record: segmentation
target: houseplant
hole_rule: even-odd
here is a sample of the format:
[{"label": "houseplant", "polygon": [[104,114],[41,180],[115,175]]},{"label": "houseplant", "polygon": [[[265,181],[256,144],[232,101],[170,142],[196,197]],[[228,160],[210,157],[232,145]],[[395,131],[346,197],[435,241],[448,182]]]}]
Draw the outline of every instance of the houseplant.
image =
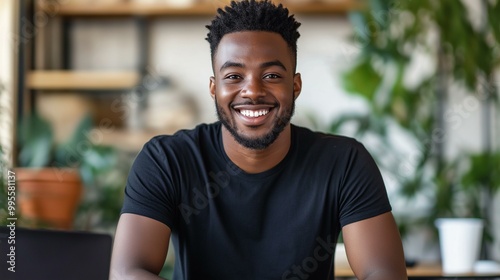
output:
[{"label": "houseplant", "polygon": [[[16,170],[18,181],[18,193],[19,210],[25,221],[31,221],[36,226],[44,226],[68,229],[74,227],[74,217],[77,210],[82,209],[84,214],[90,216],[95,209],[91,206],[108,197],[105,191],[101,194],[94,195],[93,200],[89,200],[87,194],[100,186],[98,180],[113,167],[116,162],[116,151],[112,148],[93,144],[88,135],[92,128],[92,119],[88,116],[84,116],[67,141],[59,143],[54,140],[53,129],[49,123],[37,114],[33,113],[22,120],[20,124],[18,133],[19,147],[19,166]],[[115,199],[120,199],[119,195],[114,194]],[[80,226],[88,230],[88,226]]]},{"label": "houseplant", "polygon": [[[72,228],[74,214],[80,201],[82,190],[82,185],[78,169],[70,167],[73,163],[78,164],[79,158],[67,158],[71,142],[78,141],[79,134],[75,133],[71,140],[63,144],[54,143],[51,125],[36,113],[23,119],[19,128],[18,138],[20,147],[18,161],[21,168],[15,169],[18,176],[18,195],[19,211],[23,217],[38,226],[42,224],[46,226],[65,229]],[[87,122],[82,122],[81,127],[85,126]]]},{"label": "houseplant", "polygon": [[[345,126],[355,127],[355,136],[376,139],[377,148],[373,150],[379,165],[389,174],[390,180],[400,186],[399,193],[410,207],[416,201],[431,201],[421,215],[411,213],[397,217],[403,235],[410,226],[422,225],[433,228],[436,218],[467,216],[485,219],[486,235],[490,237],[489,216],[493,193],[499,190],[500,181],[497,174],[499,150],[492,145],[491,124],[493,117],[492,106],[498,108],[498,93],[494,77],[500,63],[500,25],[496,16],[500,13],[500,1],[479,1],[482,11],[481,22],[473,24],[462,1],[386,1],[372,0],[367,11],[350,13],[359,52],[356,64],[343,76],[347,91],[367,101],[368,112],[343,115],[331,123],[331,131],[338,132]],[[450,87],[460,88],[472,93],[462,103],[469,101],[479,106],[482,113],[481,125],[483,146],[480,152],[462,151],[459,156],[445,156],[446,137],[451,130],[459,129],[469,112],[453,111],[447,103],[448,97],[455,92]],[[395,153],[397,145],[392,137],[396,129],[411,143],[411,153]],[[408,76],[420,71],[418,78],[409,82]],[[420,63],[420,67],[415,67],[423,58],[426,63]]]}]

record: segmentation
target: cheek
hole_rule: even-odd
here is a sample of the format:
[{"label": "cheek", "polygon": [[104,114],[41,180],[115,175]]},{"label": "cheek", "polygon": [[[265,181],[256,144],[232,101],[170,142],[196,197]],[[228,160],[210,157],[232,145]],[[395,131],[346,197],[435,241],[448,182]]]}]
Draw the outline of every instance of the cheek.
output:
[{"label": "cheek", "polygon": [[293,86],[285,86],[287,87],[281,88],[279,96],[277,96],[277,97],[281,103],[289,104],[293,102],[295,98],[294,90]]},{"label": "cheek", "polygon": [[224,99],[234,98],[239,92],[240,90],[238,86],[234,85],[222,84],[218,84],[217,87],[216,95],[219,100]]},{"label": "cheek", "polygon": [[223,108],[227,108],[229,105],[231,101],[231,97],[230,96],[226,91],[219,89],[220,90],[216,91],[214,98],[215,101],[218,105],[219,106]]}]

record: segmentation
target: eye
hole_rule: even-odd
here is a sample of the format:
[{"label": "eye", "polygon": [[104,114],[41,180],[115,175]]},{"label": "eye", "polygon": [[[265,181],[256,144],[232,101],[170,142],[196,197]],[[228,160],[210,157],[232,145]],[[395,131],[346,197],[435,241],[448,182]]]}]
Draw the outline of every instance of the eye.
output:
[{"label": "eye", "polygon": [[272,73],[270,74],[266,74],[264,77],[264,79],[277,79],[282,77],[276,74]]},{"label": "eye", "polygon": [[225,79],[232,80],[241,79],[241,76],[234,74],[229,74],[231,75],[227,75],[225,78]]}]

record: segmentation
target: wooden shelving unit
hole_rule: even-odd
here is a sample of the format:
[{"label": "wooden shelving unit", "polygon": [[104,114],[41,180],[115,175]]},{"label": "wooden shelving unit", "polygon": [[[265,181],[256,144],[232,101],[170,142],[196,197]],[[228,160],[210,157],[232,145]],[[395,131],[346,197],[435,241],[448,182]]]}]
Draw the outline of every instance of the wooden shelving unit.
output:
[{"label": "wooden shelving unit", "polygon": [[[187,7],[178,7],[166,4],[142,4],[135,2],[127,2],[112,4],[103,3],[90,5],[88,4],[69,3],[55,6],[53,5],[40,4],[40,9],[48,13],[66,17],[75,16],[97,17],[124,16],[211,16],[215,15],[217,8],[221,7],[224,3],[215,1],[197,3]],[[362,5],[360,1],[350,0],[341,0],[330,2],[325,2],[319,1],[306,1],[300,4],[295,2],[289,3],[282,1],[290,11],[291,13],[302,14],[334,14],[345,13],[352,10],[360,9]]]},{"label": "wooden shelving unit", "polygon": [[96,135],[101,135],[103,138],[99,138],[99,142],[95,142],[94,144],[104,145],[108,145],[116,147],[125,151],[129,151],[133,152],[141,149],[145,143],[155,136],[162,134],[171,134],[176,131],[158,131],[138,130],[118,129],[110,131],[98,131],[98,127],[91,132],[91,134]]},{"label": "wooden shelving unit", "polygon": [[[99,71],[49,70],[44,71],[33,71],[28,74],[26,83],[28,88],[32,90],[51,90],[49,91],[70,90],[72,94],[75,91],[88,91],[101,90],[106,91],[110,90],[117,91],[131,89],[138,85],[140,77],[139,73],[132,71]],[[95,129],[91,133],[103,136],[99,138],[100,142],[94,144],[110,145],[126,151],[139,151],[145,143],[154,136],[161,133],[172,133],[171,131],[163,132],[144,131],[140,130],[135,131],[123,129],[117,129],[102,131],[96,131],[99,129]]]},{"label": "wooden shelving unit", "polygon": [[120,90],[132,88],[139,83],[139,73],[132,71],[83,71],[61,70],[31,71],[27,77],[27,88],[35,90]]},{"label": "wooden shelving unit", "polygon": [[[181,7],[164,4],[149,4],[131,0],[125,0],[112,4],[99,1],[95,1],[90,4],[85,4],[75,1],[62,1],[34,0],[37,12],[43,12],[49,15],[48,19],[62,18],[63,22],[62,26],[63,42],[68,40],[70,29],[67,28],[67,24],[76,18],[104,18],[125,17],[134,18],[138,24],[142,34],[147,34],[147,22],[162,17],[213,17],[219,7],[224,6],[229,0],[214,1],[210,0],[201,0],[197,3],[187,7]],[[132,89],[139,85],[141,77],[141,69],[134,71],[85,71],[66,69],[62,70],[36,70],[28,71],[25,83],[25,88],[33,93],[28,97],[34,99],[37,91],[62,91],[66,90],[74,92],[83,91],[124,91]],[[362,0],[339,0],[335,1],[317,0],[311,0],[298,3],[297,0],[288,2],[276,0],[284,4],[292,14],[303,15],[341,15],[353,10],[362,9]],[[139,150],[143,144],[157,134],[172,133],[176,131],[167,131],[155,132],[143,130],[118,129],[104,132],[101,144],[112,145],[124,150],[135,151]],[[141,39],[141,50],[139,56],[143,66],[147,63],[148,35],[144,35]],[[68,57],[67,52],[71,48],[64,42],[63,45],[67,55],[61,54],[63,61],[67,61]],[[33,100],[27,104],[34,104]]]},{"label": "wooden shelving unit", "polygon": [[[181,7],[164,4],[142,4],[138,2],[124,0],[113,4],[96,2],[89,4],[67,1],[60,5],[56,2],[52,4],[48,1],[37,1],[38,10],[54,16],[69,17],[129,17],[140,16],[149,17],[172,16],[213,16],[218,8],[224,5],[224,1],[210,1],[198,3],[187,7]],[[27,77],[27,88],[37,90],[62,90],[66,89],[85,90],[117,90],[130,88],[136,85],[140,78],[138,73],[121,71],[109,72],[86,72],[68,70],[64,71],[31,71]],[[329,2],[318,0],[310,0],[302,3],[281,1],[292,13],[314,15],[325,14],[342,14],[363,7],[361,0],[340,0]]]}]

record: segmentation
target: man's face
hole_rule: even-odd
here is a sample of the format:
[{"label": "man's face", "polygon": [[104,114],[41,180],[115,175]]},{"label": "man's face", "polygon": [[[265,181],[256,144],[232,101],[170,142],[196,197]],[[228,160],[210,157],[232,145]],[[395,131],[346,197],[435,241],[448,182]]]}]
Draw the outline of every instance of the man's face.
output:
[{"label": "man's face", "polygon": [[294,111],[294,102],[301,89],[301,83],[300,74],[294,74],[295,63],[292,52],[283,38],[278,33],[259,31],[246,31],[227,34],[221,40],[213,60],[214,77],[210,77],[210,92],[215,101],[216,108],[219,119],[225,127],[241,145],[253,149],[264,149],[274,142],[289,123]]}]

